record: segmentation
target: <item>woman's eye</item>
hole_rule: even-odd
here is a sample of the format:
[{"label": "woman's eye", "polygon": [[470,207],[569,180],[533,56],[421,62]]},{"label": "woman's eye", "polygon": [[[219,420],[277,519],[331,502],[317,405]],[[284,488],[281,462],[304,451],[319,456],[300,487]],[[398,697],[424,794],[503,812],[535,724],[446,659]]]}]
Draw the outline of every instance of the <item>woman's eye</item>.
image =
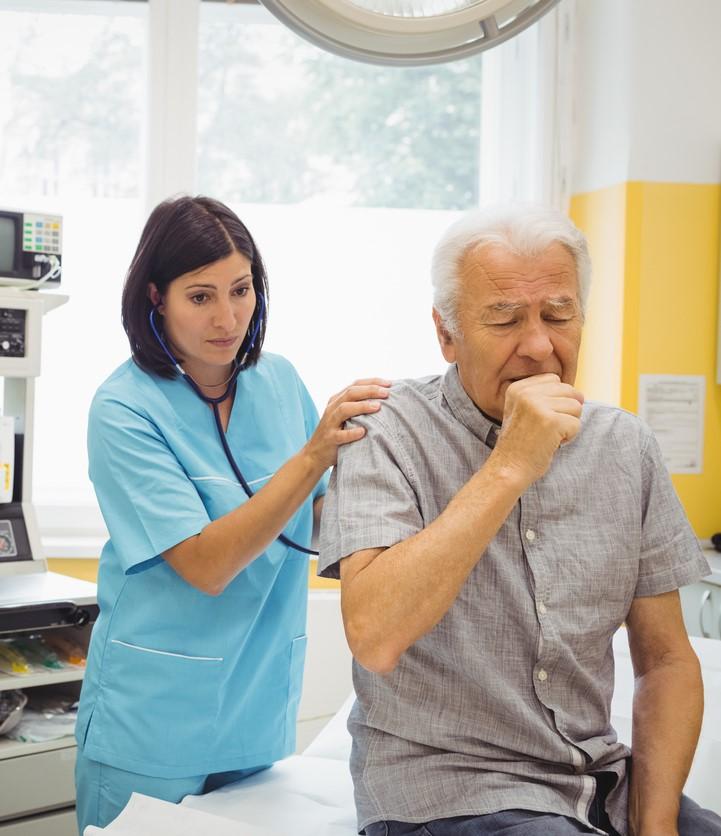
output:
[{"label": "woman's eye", "polygon": [[192,296],[190,300],[196,304],[201,304],[206,301],[208,295],[204,293],[200,293]]},{"label": "woman's eye", "polygon": [[242,288],[238,288],[235,292],[237,296],[243,297],[247,295],[249,291],[249,287],[240,287]]}]

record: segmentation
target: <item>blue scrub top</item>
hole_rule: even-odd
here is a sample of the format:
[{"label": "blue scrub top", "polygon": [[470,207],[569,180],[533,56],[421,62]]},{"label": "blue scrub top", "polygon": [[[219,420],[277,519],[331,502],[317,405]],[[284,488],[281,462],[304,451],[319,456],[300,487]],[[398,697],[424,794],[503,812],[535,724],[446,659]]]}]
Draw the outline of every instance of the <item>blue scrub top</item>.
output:
[{"label": "blue scrub top", "polygon": [[[115,767],[155,777],[173,778],[227,771],[268,764],[293,752],[305,649],[308,557],[276,541],[217,596],[206,595],[183,580],[160,555],[248,500],[224,456],[211,410],[182,379],[166,380],[149,375],[129,359],[98,389],[90,410],[88,435],[90,474],[110,536],[100,558],[98,581],[99,617],[92,634],[76,729],[77,742],[87,757]],[[258,363],[240,374],[226,436],[240,468],[252,488],[257,491],[309,439],[319,419],[311,398],[291,364],[281,357],[263,352]],[[309,545],[312,528],[312,501],[326,491],[324,478],[287,525],[284,532],[299,544]]]}]

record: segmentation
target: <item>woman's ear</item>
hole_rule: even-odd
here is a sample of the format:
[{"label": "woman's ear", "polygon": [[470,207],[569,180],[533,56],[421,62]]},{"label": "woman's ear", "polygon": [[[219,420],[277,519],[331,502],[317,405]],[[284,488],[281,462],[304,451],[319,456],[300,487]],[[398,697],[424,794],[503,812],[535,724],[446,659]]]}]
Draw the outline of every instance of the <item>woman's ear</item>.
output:
[{"label": "woman's ear", "polygon": [[148,282],[147,295],[152,305],[157,309],[159,313],[163,313],[162,297],[156,286],[153,282]]}]

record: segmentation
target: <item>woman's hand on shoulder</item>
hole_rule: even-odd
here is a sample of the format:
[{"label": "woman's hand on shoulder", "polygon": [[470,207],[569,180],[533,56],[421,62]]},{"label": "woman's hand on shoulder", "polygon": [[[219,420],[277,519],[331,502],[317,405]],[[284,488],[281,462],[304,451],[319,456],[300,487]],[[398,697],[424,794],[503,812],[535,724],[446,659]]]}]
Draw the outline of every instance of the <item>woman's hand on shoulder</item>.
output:
[{"label": "woman's hand on shoulder", "polygon": [[370,378],[356,381],[329,399],[328,403],[316,429],[306,446],[306,452],[325,469],[337,463],[337,447],[361,439],[366,432],[362,427],[344,428],[344,424],[347,420],[365,414],[377,412],[380,408],[382,400],[388,397],[391,381],[379,378]]}]

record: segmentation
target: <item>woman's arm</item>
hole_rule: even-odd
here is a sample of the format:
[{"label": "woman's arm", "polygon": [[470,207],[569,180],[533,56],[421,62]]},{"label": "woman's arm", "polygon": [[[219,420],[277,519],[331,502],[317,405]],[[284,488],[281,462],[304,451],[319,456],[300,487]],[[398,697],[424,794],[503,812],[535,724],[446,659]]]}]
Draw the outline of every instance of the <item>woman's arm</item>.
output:
[{"label": "woman's arm", "polygon": [[198,534],[183,541],[165,552],[163,557],[181,577],[197,589],[212,595],[219,595],[233,579],[274,541],[328,468],[336,462],[338,446],[357,440],[365,434],[362,428],[343,429],[344,422],[352,417],[377,411],[380,407],[379,399],[387,397],[389,382],[377,379],[359,381],[331,398],[314,434],[300,451],[283,465],[265,485],[244,504],[209,524]]}]

